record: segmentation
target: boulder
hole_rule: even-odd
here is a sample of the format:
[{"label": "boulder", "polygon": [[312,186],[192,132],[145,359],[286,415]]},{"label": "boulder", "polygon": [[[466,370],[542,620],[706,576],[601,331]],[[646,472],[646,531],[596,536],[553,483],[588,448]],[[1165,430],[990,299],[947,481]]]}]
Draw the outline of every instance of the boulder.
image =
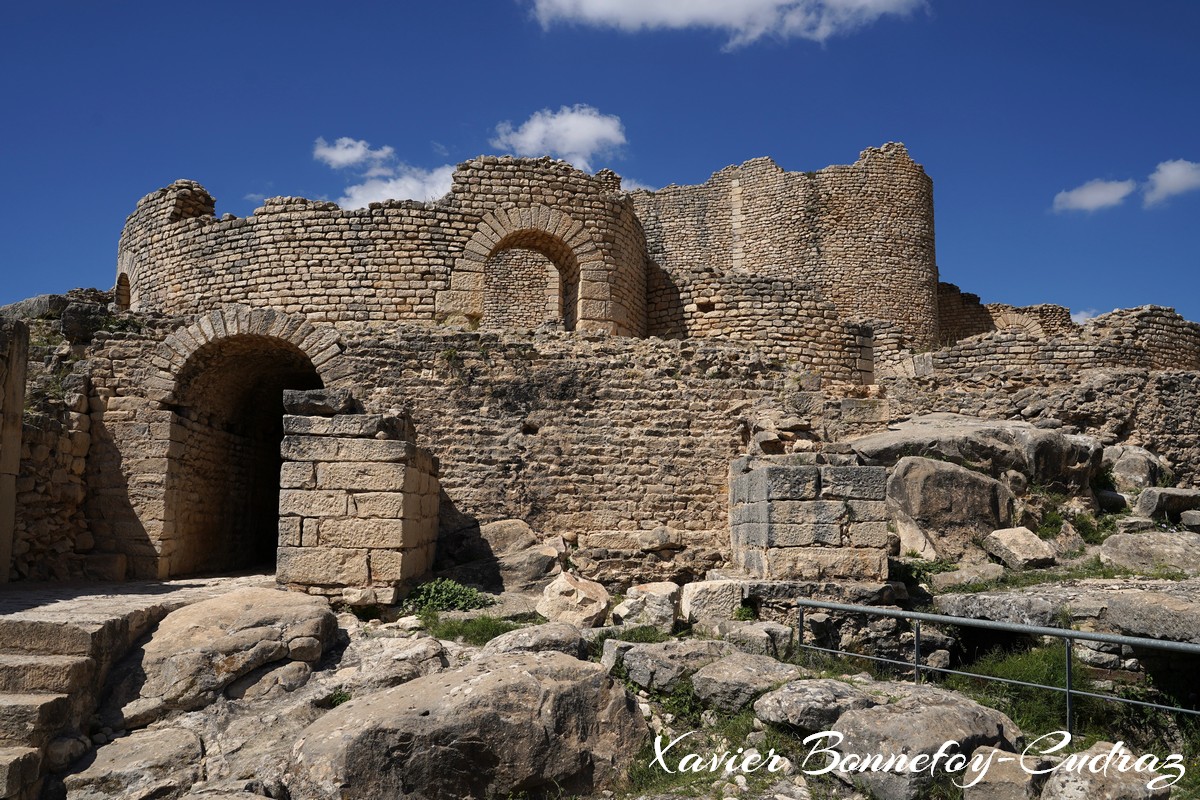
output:
[{"label": "boulder", "polygon": [[[1150,770],[1139,771],[1132,768],[1138,757],[1122,745],[1101,741],[1074,757],[1077,761],[1082,759],[1088,766],[1074,769],[1061,768],[1054,771],[1043,786],[1041,800],[1086,800],[1112,798],[1116,800],[1165,800],[1171,796],[1171,788],[1160,784],[1169,780]],[[1122,755],[1130,766],[1125,772],[1117,768]],[[1162,758],[1166,754],[1155,754]]]},{"label": "boulder", "polygon": [[442,643],[431,636],[422,634],[412,637],[384,636],[365,638],[354,642],[353,648],[343,655],[339,672],[341,689],[356,696],[390,688],[442,670],[449,666],[450,657]]},{"label": "boulder", "polygon": [[648,729],[632,697],[598,665],[555,652],[500,655],[486,663],[478,662],[343,703],[305,729],[295,746],[287,784],[293,800],[351,800],[419,796],[433,800],[470,797],[502,797],[519,794],[588,794],[616,787],[631,768],[648,737]]},{"label": "boulder", "polygon": [[902,548],[921,551],[924,545],[913,546],[911,539],[916,534],[938,557],[949,560],[984,561],[986,557],[978,544],[994,530],[1011,527],[1015,499],[1011,491],[1002,483],[985,475],[950,463],[923,458],[905,457],[898,462],[887,482],[888,504],[897,520]]},{"label": "boulder", "polygon": [[1107,538],[1102,544],[1099,555],[1102,563],[1145,574],[1166,570],[1183,572],[1189,575],[1200,575],[1200,533],[1148,531],[1137,533],[1118,533]]},{"label": "boulder", "polygon": [[1004,575],[1004,569],[1001,565],[992,563],[965,566],[953,571],[934,574],[929,577],[930,586],[934,591],[941,592],[968,585],[984,583],[1000,580]]},{"label": "boulder", "polygon": [[729,713],[737,713],[748,705],[759,695],[781,684],[801,678],[801,670],[796,666],[782,663],[770,657],[738,652],[717,660],[699,669],[691,678],[695,695],[708,706],[716,710]]},{"label": "boulder", "polygon": [[588,648],[578,628],[565,622],[550,622],[515,630],[502,634],[488,642],[474,658],[478,660],[491,658],[508,653],[532,653],[548,651],[556,651],[581,659],[587,658]]},{"label": "boulder", "polygon": [[925,456],[977,469],[997,479],[1010,469],[1021,473],[1032,483],[1082,490],[1087,488],[1100,467],[1104,450],[1096,439],[1038,427],[1023,421],[982,419],[949,413],[934,413],[914,417],[883,432],[852,440],[850,444],[866,465],[894,466],[907,456]]},{"label": "boulder", "polygon": [[644,689],[667,693],[671,692],[681,680],[707,665],[736,651],[732,645],[722,641],[690,639],[686,640],[673,640],[652,644],[636,644],[625,651],[622,659],[628,680]]},{"label": "boulder", "polygon": [[1180,523],[1184,526],[1193,531],[1200,530],[1200,511],[1195,510],[1181,511],[1180,518]]},{"label": "boulder", "polygon": [[193,784],[203,779],[203,745],[193,732],[176,728],[161,728],[152,730],[138,731],[98,748],[83,769],[62,778],[70,800],[163,800],[183,796]]},{"label": "boulder", "polygon": [[1056,550],[1050,543],[1043,540],[1025,526],[994,531],[984,539],[983,545],[986,551],[1000,560],[1009,568],[1018,570],[1053,566],[1056,560]]},{"label": "boulder", "polygon": [[742,604],[743,592],[743,581],[729,579],[721,579],[691,582],[683,585],[681,595],[681,615],[684,621],[704,626],[710,626],[720,622],[732,619]]},{"label": "boulder", "polygon": [[524,591],[543,588],[551,577],[561,572],[560,552],[551,543],[539,541],[537,535],[527,523],[519,519],[505,519],[484,524],[468,535],[460,534],[458,540],[447,543],[443,556],[457,565],[439,573],[460,582],[505,591]]},{"label": "boulder", "polygon": [[1050,762],[1031,754],[1027,756],[1023,766],[1021,760],[1002,750],[984,746],[976,749],[972,757],[972,764],[979,763],[983,769],[978,770],[968,769],[955,781],[966,785],[963,791],[963,800],[1035,800],[1039,798],[1048,773],[1034,774],[1053,766]]},{"label": "boulder", "polygon": [[790,725],[805,734],[829,730],[846,711],[861,709],[876,705],[879,701],[863,690],[844,681],[833,679],[796,680],[759,698],[754,704],[755,715],[765,722]]},{"label": "boulder", "polygon": [[610,599],[607,591],[601,584],[563,572],[544,589],[542,599],[537,603],[536,612],[552,621],[566,622],[579,628],[593,627],[603,622],[607,614]]},{"label": "boulder", "polygon": [[1178,522],[1183,511],[1200,510],[1200,489],[1156,488],[1147,488],[1138,495],[1134,508],[1134,513],[1141,517],[1158,518],[1165,518]]},{"label": "boulder", "polygon": [[636,626],[648,625],[667,633],[672,632],[678,612],[680,597],[680,586],[672,582],[654,582],[633,586],[629,589],[623,602],[613,609],[613,621],[619,624]]},{"label": "boulder", "polygon": [[167,615],[145,644],[131,653],[114,672],[112,682],[115,687],[104,714],[106,724],[115,728],[141,727],[172,712],[193,710],[206,706],[222,694],[227,686],[267,665],[290,661],[312,662],[333,642],[338,623],[325,598],[268,588],[246,588],[181,608]]},{"label": "boulder", "polygon": [[1159,457],[1145,448],[1128,445],[1116,445],[1103,448],[1102,469],[1111,470],[1114,485],[1119,491],[1133,492],[1150,487],[1158,486],[1163,481],[1173,481],[1174,476],[1168,465]]},{"label": "boulder", "polygon": [[[845,737],[835,747],[841,754],[907,754],[911,757],[919,754],[934,755],[948,740],[958,743],[953,751],[969,755],[982,746],[990,746],[1011,752],[1019,752],[1022,733],[1006,715],[977,703],[958,693],[930,686],[880,683],[868,689],[879,702],[870,706],[849,710],[839,716],[833,728]],[[877,771],[854,775],[854,782],[878,797],[893,800],[915,800],[925,796],[925,790],[932,778],[929,772],[918,773]]]}]

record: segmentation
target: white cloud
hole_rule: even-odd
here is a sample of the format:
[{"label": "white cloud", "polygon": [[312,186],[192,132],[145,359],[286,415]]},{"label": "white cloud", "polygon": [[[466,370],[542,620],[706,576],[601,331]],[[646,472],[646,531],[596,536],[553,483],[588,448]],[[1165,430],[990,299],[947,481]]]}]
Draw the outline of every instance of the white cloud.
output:
[{"label": "white cloud", "polygon": [[492,146],[505,149],[519,156],[537,156],[550,155],[563,158],[582,170],[591,171],[591,161],[594,156],[609,154],[626,142],[623,126],[618,116],[601,114],[596,108],[586,105],[562,106],[557,112],[545,109],[536,112],[518,127],[514,128],[511,122],[501,122],[496,129],[496,137],[489,142]]},{"label": "white cloud", "polygon": [[1081,325],[1099,316],[1100,311],[1090,308],[1071,312],[1070,317],[1073,322]]},{"label": "white cloud", "polygon": [[634,178],[622,176],[622,191],[631,192],[641,190],[656,191],[657,188],[641,182]]},{"label": "white cloud", "polygon": [[1054,199],[1053,210],[1057,212],[1070,211],[1093,211],[1117,205],[1123,202],[1126,197],[1136,189],[1137,184],[1134,180],[1118,181],[1110,181],[1095,179],[1070,190],[1059,192]]},{"label": "white cloud", "polygon": [[243,200],[254,202],[261,202],[267,198],[267,195],[262,193],[248,193],[243,196]]},{"label": "white cloud", "polygon": [[344,191],[344,195],[336,201],[342,208],[363,208],[371,203],[392,199],[412,199],[426,201],[439,199],[450,190],[455,169],[455,165],[444,165],[429,170],[401,164],[392,169],[390,177],[369,177],[363,182],[349,186]]},{"label": "white cloud", "polygon": [[1160,162],[1149,177],[1145,189],[1144,205],[1148,207],[1158,204],[1173,196],[1200,189],[1200,163],[1179,159]]},{"label": "white cloud", "polygon": [[349,137],[340,137],[331,145],[323,138],[318,138],[314,144],[313,155],[315,159],[335,168],[369,165],[379,165],[394,158],[394,149],[388,146],[376,149],[372,149],[367,141],[353,139]]},{"label": "white cloud", "polygon": [[769,34],[784,38],[797,37],[822,42],[835,35],[844,34],[867,25],[886,15],[905,15],[926,5],[925,0],[533,0],[535,15],[545,29],[554,23],[564,22],[614,28],[628,32],[655,29],[709,28],[723,31],[731,35],[725,49],[731,49],[751,43]]}]

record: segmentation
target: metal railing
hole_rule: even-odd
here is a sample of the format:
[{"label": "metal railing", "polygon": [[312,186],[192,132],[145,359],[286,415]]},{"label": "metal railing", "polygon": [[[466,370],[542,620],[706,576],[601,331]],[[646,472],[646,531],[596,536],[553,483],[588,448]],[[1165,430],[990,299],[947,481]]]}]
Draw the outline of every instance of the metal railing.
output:
[{"label": "metal railing", "polygon": [[[1073,698],[1084,697],[1171,712],[1200,716],[1200,709],[1192,709],[1073,689],[1073,646],[1075,641],[1087,641],[1180,653],[1200,657],[1200,645],[1189,643],[992,621],[954,616],[796,598],[793,602],[798,606],[798,648],[864,659],[913,669],[914,683],[921,683],[922,672],[963,676],[983,680],[1065,693],[1067,732],[1073,734]],[[921,664],[921,622],[977,628],[1036,637],[1051,637],[1063,640],[1066,658],[1065,686],[1054,686]],[[912,621],[914,640],[913,658],[911,662],[803,643],[805,608],[827,610]]]}]

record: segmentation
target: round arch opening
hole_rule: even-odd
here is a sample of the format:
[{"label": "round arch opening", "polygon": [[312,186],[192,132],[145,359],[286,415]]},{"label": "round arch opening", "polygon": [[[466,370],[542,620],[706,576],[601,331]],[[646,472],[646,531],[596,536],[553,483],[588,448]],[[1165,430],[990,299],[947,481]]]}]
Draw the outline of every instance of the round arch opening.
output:
[{"label": "round arch opening", "polygon": [[509,234],[496,244],[484,263],[483,325],[495,328],[533,328],[547,322],[558,322],[566,331],[574,330],[578,320],[580,269],[578,260],[568,245],[560,238],[541,230],[531,229]]},{"label": "round arch opening", "polygon": [[291,342],[268,336],[243,334],[212,341],[192,354],[176,378],[172,443],[173,456],[169,459],[165,490],[166,526],[162,556],[167,559],[170,576],[249,570],[273,570],[278,539],[279,481],[284,389],[321,389],[324,384],[308,356]]}]

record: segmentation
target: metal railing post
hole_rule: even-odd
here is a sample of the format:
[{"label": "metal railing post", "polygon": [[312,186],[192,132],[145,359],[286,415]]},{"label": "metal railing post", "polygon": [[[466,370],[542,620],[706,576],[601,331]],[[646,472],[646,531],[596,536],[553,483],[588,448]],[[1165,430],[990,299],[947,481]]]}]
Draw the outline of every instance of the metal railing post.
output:
[{"label": "metal railing post", "polygon": [[1073,640],[1069,638],[1064,639],[1066,662],[1066,667],[1065,671],[1066,675],[1065,695],[1066,699],[1066,715],[1067,731],[1069,735],[1073,735],[1072,692],[1072,688],[1073,672],[1072,668],[1073,654]]},{"label": "metal railing post", "polygon": [[920,665],[921,657],[921,620],[914,620],[914,654],[913,658],[914,670],[914,683],[920,684],[921,680],[921,669]]}]

